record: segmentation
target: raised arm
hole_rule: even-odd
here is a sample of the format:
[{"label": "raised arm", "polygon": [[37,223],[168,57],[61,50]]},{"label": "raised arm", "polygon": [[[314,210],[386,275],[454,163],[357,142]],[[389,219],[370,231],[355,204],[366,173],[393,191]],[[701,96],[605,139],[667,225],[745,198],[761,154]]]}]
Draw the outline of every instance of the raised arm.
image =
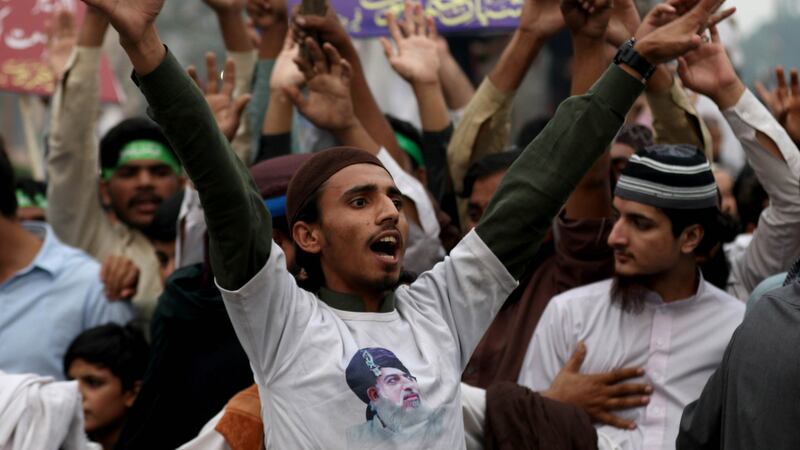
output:
[{"label": "raised arm", "polygon": [[447,210],[448,214],[456,214],[455,198],[447,167],[447,147],[452,131],[449,114],[440,76],[442,63],[435,38],[435,26],[431,18],[426,18],[420,4],[413,6],[411,2],[407,2],[403,21],[398,21],[392,13],[387,13],[388,27],[397,49],[395,49],[387,38],[380,38],[387,58],[394,71],[412,86],[418,106],[422,127],[422,152],[425,164],[428,188],[439,203]]},{"label": "raised arm", "polygon": [[293,61],[299,56],[299,48],[290,36],[287,36],[282,49],[275,62],[269,83],[270,92],[268,105],[262,128],[262,143],[264,147],[259,150],[267,158],[289,153],[291,149],[291,134],[293,122],[294,106],[286,90],[298,84],[303,82],[303,75]]},{"label": "raised arm", "polygon": [[711,27],[711,42],[688,54],[680,60],[679,73],[685,84],[692,89],[710,97],[720,109],[744,148],[748,161],[769,196],[769,207],[762,212],[753,239],[741,258],[731,261],[731,277],[729,281],[729,290],[742,300],[747,299],[751,291],[766,277],[784,270],[792,263],[800,249],[800,237],[796,232],[800,223],[800,153],[787,132],[744,85],[737,75],[720,41],[716,29]]},{"label": "raised arm", "polygon": [[[279,62],[278,60],[287,38],[288,26],[287,4],[285,0],[247,0],[247,12],[260,33],[260,41],[258,51],[258,60],[254,75],[252,100],[248,106],[248,111],[254,125],[254,130],[257,137],[253,143],[256,153],[255,162],[291,152],[291,133],[293,109],[284,110],[279,107],[275,115],[268,117],[269,111],[272,107],[273,95],[281,95],[273,87],[273,75]],[[279,132],[266,128],[268,123],[275,123]],[[279,105],[286,106],[289,102],[285,96],[280,99]],[[289,60],[289,64],[294,64]]]},{"label": "raised arm", "polygon": [[[450,174],[455,192],[461,192],[463,188],[463,179],[471,163],[487,155],[500,152],[507,147],[510,130],[510,109],[514,94],[532,63],[547,40],[563,28],[564,22],[560,9],[558,0],[525,0],[517,29],[491,72],[483,81],[465,109],[463,116],[455,130],[449,144],[447,156]],[[462,203],[460,208],[462,223],[466,217],[466,205]]]},{"label": "raised arm", "polygon": [[62,16],[73,14],[62,11],[61,16],[55,23],[61,30],[53,34],[62,42],[57,48],[52,48],[50,58],[67,65],[61,68],[63,75],[57,83],[52,105],[47,161],[49,207],[47,211],[48,221],[61,240],[70,245],[81,248],[97,258],[103,259],[114,250],[108,246],[112,232],[99,200],[98,157],[98,143],[94,133],[100,105],[100,86],[99,73],[102,44],[108,23],[103,15],[89,8],[79,31],[74,28],[74,21]]},{"label": "raised arm", "polygon": [[120,42],[133,64],[136,79],[149,104],[152,116],[161,126],[199,193],[203,206],[209,234],[211,262],[218,284],[227,289],[240,288],[261,269],[269,257],[271,237],[271,219],[246,168],[231,150],[225,137],[220,131],[202,93],[163,45],[154,24],[164,0],[85,0],[86,3],[103,11],[120,35]]},{"label": "raised arm", "polygon": [[333,45],[339,53],[351,65],[351,94],[353,101],[355,114],[373,139],[381,146],[387,150],[403,169],[410,170],[411,166],[408,157],[398,144],[391,127],[378,106],[370,90],[358,55],[348,34],[341,24],[330,2],[325,16],[301,15],[295,16],[293,21],[295,38],[299,43],[304,40],[308,33],[316,32],[321,42],[327,42]]},{"label": "raised arm", "polygon": [[[609,63],[606,54],[606,44],[604,38],[611,13],[622,5],[618,2],[613,8],[609,8],[602,12],[590,15],[583,13],[576,5],[565,4],[564,16],[571,31],[574,50],[571,90],[571,95],[581,95],[587,92],[602,75]],[[583,177],[567,200],[565,207],[566,216],[571,219],[588,218],[603,218],[611,216],[611,198],[609,176],[609,154],[606,150],[597,160],[587,174]]]},{"label": "raised arm", "polygon": [[795,143],[800,145],[800,77],[796,68],[793,68],[790,72],[790,83],[787,85],[783,66],[777,66],[775,70],[777,82],[777,87],[772,91],[768,90],[761,82],[756,82],[756,88],[759,95],[779,122],[786,130]]},{"label": "raised arm", "polygon": [[[257,55],[252,40],[249,35],[244,13],[247,0],[203,0],[216,14],[227,53],[227,58],[232,60],[237,69],[237,76],[235,80],[233,95],[237,98],[252,92],[252,82],[257,60]],[[254,121],[251,112],[247,110],[242,118],[240,125],[231,141],[231,145],[234,151],[245,164],[249,164],[254,158],[255,149],[253,135],[257,133],[260,125]]]},{"label": "raised arm", "polygon": [[[611,142],[632,104],[644,88],[641,76],[627,65],[612,65],[586,95],[571,98],[562,103],[554,117],[540,134],[524,151],[505,176],[476,230],[513,276],[520,277],[535,253],[552,220],[578,182]],[[647,61],[656,64],[673,59],[700,45],[701,38],[697,35],[717,6],[717,0],[702,0],[689,13],[639,39],[634,48]],[[578,9],[591,14],[608,6],[605,0],[590,2],[588,9],[574,0],[565,0],[566,4],[574,4]]]}]

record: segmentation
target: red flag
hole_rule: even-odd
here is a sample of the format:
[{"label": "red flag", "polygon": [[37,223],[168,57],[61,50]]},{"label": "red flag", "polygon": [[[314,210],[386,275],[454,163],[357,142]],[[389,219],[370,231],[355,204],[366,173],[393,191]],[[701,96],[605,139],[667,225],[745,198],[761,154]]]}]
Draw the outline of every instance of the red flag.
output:
[{"label": "red flag", "polygon": [[[45,24],[48,19],[55,18],[54,12],[58,9],[74,10],[79,20],[83,17],[86,5],[76,0],[0,0],[0,90],[45,95],[52,94],[55,82],[55,77],[45,60],[46,40]],[[101,85],[101,100],[118,103],[121,97],[120,90],[112,72],[107,58],[103,57],[101,61],[100,73]]]}]

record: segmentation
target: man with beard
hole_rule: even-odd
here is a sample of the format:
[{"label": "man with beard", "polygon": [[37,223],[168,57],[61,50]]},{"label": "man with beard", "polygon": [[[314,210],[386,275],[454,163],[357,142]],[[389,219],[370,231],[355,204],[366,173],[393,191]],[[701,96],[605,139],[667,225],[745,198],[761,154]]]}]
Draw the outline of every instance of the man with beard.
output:
[{"label": "man with beard", "polygon": [[[449,257],[409,285],[398,287],[408,229],[403,209],[403,197],[385,167],[373,154],[355,148],[336,148],[314,154],[295,174],[287,192],[286,209],[299,263],[307,272],[313,291],[301,289],[286,268],[283,251],[272,240],[271,217],[243,164],[235,157],[200,92],[161,41],[154,23],[164,0],[84,0],[108,15],[134,68],[134,77],[199,192],[208,228],[211,266],[236,332],[249,359],[261,398],[266,448],[345,448],[346,430],[363,417],[363,404],[347,387],[344,371],[359,348],[388,347],[414,372],[429,408],[441,411],[441,425],[415,448],[465,448],[459,377],[479,339],[529,263],[552,220],[572,190],[611,141],[635,99],[640,95],[653,65],[675,58],[700,44],[698,33],[718,5],[718,0],[701,0],[691,12],[623,47],[617,59],[588,93],[565,101],[540,136],[526,148],[505,177],[480,223],[453,249]],[[337,84],[336,96],[350,100],[350,66],[329,42],[320,47],[312,37],[304,40],[315,66],[304,65],[309,98],[302,104],[342,118],[333,130],[342,136],[355,135],[372,140],[347,100],[336,103],[341,109],[327,109],[319,100],[321,84]],[[564,0],[567,14],[608,22],[611,2]]]},{"label": "man with beard", "polygon": [[47,168],[49,181],[47,195],[49,203],[47,218],[57,236],[67,244],[80,248],[102,262],[112,255],[125,257],[138,267],[139,275],[133,300],[138,316],[148,321],[155,307],[155,301],[163,289],[155,248],[143,232],[151,223],[161,202],[181,189],[183,182],[181,166],[159,127],[147,118],[125,119],[105,134],[98,145],[94,134],[100,105],[100,89],[99,74],[101,47],[108,24],[103,15],[89,7],[77,38],[77,42],[56,89],[53,102]]},{"label": "man with beard", "polygon": [[428,434],[437,433],[436,427],[441,427],[441,416],[424,405],[417,380],[396,356],[389,350],[382,348],[365,348],[357,351],[350,361],[345,373],[348,386],[367,405],[366,416],[367,423],[351,427],[347,432],[348,448],[373,448],[377,445],[384,445],[388,442],[427,442]]},{"label": "man with beard", "polygon": [[533,389],[546,389],[575,349],[585,345],[589,350],[582,367],[583,372],[605,372],[619,367],[634,366],[644,367],[646,381],[654,387],[649,404],[621,413],[622,417],[637,424],[626,430],[603,425],[598,427],[598,434],[624,449],[673,448],[683,407],[698,396],[703,386],[721,359],[729,339],[743,317],[744,304],[704,280],[697,266],[697,256],[705,254],[716,245],[721,213],[718,208],[718,191],[709,163],[697,148],[686,145],[657,145],[643,149],[632,156],[617,183],[613,203],[619,217],[607,240],[615,254],[615,277],[569,291],[554,298],[545,311],[528,349],[519,382]]}]

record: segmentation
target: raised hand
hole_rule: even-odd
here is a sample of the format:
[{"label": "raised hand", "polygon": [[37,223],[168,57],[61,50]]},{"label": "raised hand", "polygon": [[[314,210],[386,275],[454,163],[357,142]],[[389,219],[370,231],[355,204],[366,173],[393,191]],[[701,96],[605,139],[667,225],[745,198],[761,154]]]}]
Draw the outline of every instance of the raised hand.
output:
[{"label": "raised hand", "polygon": [[321,49],[313,39],[307,37],[305,44],[311,58],[310,62],[300,57],[295,58],[295,62],[304,76],[304,83],[309,93],[306,97],[300,92],[303,82],[285,88],[285,92],[291,99],[301,114],[318,127],[335,133],[355,126],[359,123],[354,113],[350,90],[350,85],[352,73],[350,64],[342,58],[334,46],[326,42]]},{"label": "raised hand", "polygon": [[[206,56],[207,82],[204,92],[206,102],[213,113],[219,128],[229,141],[233,139],[239,126],[244,109],[250,99],[250,95],[242,95],[234,100],[233,93],[235,82],[235,63],[229,59],[225,63],[221,89],[218,81],[216,56],[209,52]],[[202,88],[196,69],[192,65],[186,70],[198,86]]]},{"label": "raised hand", "polygon": [[561,10],[560,0],[526,0],[523,6],[520,17],[518,27],[520,31],[536,36],[541,39],[545,40],[553,36],[565,26],[565,22]]},{"label": "raised hand", "polygon": [[140,272],[139,268],[129,259],[123,256],[113,255],[109,255],[103,262],[100,273],[101,280],[105,287],[105,296],[110,300],[130,299],[135,296]]},{"label": "raised hand", "polygon": [[612,9],[611,16],[607,31],[606,40],[615,47],[619,47],[626,41],[632,37],[641,24],[640,16],[634,0],[615,0]]},{"label": "raised hand", "polygon": [[327,42],[331,44],[340,52],[344,51],[352,47],[352,42],[347,32],[342,25],[333,7],[329,4],[325,16],[295,14],[290,22],[295,41],[299,44],[305,43],[307,37],[316,35],[320,42]]},{"label": "raised hand", "polygon": [[778,121],[787,131],[792,139],[796,142],[800,142],[800,83],[798,75],[798,70],[795,68],[790,71],[790,82],[787,87],[784,68],[779,66],[775,70],[777,82],[777,88],[773,91],[768,91],[761,82],[756,82],[756,88],[759,94]]},{"label": "raised hand", "polygon": [[637,42],[634,48],[647,60],[653,64],[658,64],[672,60],[700,46],[702,42],[700,34],[711,24],[715,24],[728,17],[735,12],[735,8],[731,8],[716,16],[712,17],[720,5],[720,0],[701,0],[682,16],[663,26],[652,30],[640,26],[636,33]]},{"label": "raised hand", "polygon": [[405,2],[405,19],[399,22],[391,12],[386,13],[389,31],[397,46],[398,50],[394,51],[388,39],[380,38],[385,54],[393,69],[410,84],[430,84],[437,83],[439,79],[438,74],[441,62],[440,61],[436,42],[431,35],[428,28],[430,23],[426,18],[420,4]]},{"label": "raised hand", "polygon": [[294,61],[299,56],[299,46],[295,43],[291,31],[285,37],[283,48],[276,59],[271,76],[270,83],[271,90],[277,92],[282,92],[289,88],[303,84],[305,80],[304,76]]},{"label": "raised hand", "polygon": [[286,0],[246,0],[246,9],[248,14],[252,19],[255,26],[259,28],[265,29],[273,26],[277,24],[287,24],[287,5]]},{"label": "raised hand", "polygon": [[685,86],[694,91],[710,97],[722,109],[735,105],[746,88],[738,77],[719,37],[716,27],[710,27],[711,40],[678,59],[678,73]]},{"label": "raised hand", "polygon": [[[165,0],[81,0],[88,5],[96,7],[106,15],[112,25],[120,35],[120,41],[123,46],[133,47],[141,43],[147,32],[149,32],[162,8]],[[136,67],[136,60],[133,65]]]},{"label": "raised hand", "polygon": [[605,36],[611,15],[612,11],[612,0],[562,0],[561,5],[561,9],[565,22],[574,35],[580,35],[590,38],[599,38]]},{"label": "raised hand", "polygon": [[649,396],[652,392],[652,387],[645,384],[618,384],[623,381],[643,376],[645,372],[639,368],[628,368],[620,369],[604,374],[581,374],[579,371],[587,352],[585,345],[580,341],[573,354],[553,381],[549,389],[541,394],[546,397],[571,404],[582,408],[589,414],[593,421],[607,424],[624,429],[635,429],[635,422],[624,420],[612,414],[611,411],[638,407],[646,405],[649,401]]},{"label": "raised hand", "polygon": [[46,48],[46,54],[47,62],[56,79],[61,78],[69,58],[78,40],[78,31],[74,13],[67,10],[59,10],[47,23],[45,29],[47,37]]}]

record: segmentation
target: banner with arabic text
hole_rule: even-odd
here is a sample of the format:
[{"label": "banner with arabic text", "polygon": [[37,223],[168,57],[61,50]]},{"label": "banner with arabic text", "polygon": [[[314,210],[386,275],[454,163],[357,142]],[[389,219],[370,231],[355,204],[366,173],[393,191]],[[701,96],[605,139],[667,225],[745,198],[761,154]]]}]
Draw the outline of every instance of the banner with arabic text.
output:
[{"label": "banner with arabic text", "polygon": [[[85,8],[82,2],[75,0],[0,0],[0,90],[41,95],[48,95],[53,92],[55,81],[54,76],[45,59],[47,37],[45,31],[45,24],[59,8],[76,11],[79,24]],[[120,93],[107,59],[103,58],[101,62],[101,100],[109,102],[120,102]]]},{"label": "banner with arabic text", "polygon": [[[426,13],[435,18],[440,33],[489,31],[509,30],[516,28],[524,0],[422,0]],[[327,0],[334,8],[345,27],[352,37],[371,37],[389,34],[386,25],[385,12],[391,11],[400,17],[404,7],[404,0]],[[292,0],[290,4],[297,4],[301,0]]]}]

